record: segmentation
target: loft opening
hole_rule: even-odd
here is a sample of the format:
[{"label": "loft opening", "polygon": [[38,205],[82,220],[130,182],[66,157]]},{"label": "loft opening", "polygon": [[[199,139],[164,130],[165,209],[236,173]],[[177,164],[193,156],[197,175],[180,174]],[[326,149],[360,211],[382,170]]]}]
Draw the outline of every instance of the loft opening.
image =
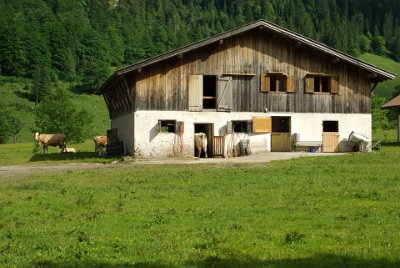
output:
[{"label": "loft opening", "polygon": [[203,108],[206,109],[216,109],[216,105],[217,87],[217,76],[213,75],[204,75],[203,78]]}]

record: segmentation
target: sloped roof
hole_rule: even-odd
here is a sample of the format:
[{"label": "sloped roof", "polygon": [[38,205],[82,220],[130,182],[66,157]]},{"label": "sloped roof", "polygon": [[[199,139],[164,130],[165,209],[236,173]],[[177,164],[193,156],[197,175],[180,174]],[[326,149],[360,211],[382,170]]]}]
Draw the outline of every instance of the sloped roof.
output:
[{"label": "sloped roof", "polygon": [[104,92],[111,83],[118,77],[125,74],[142,68],[150,65],[188,52],[211,44],[230,37],[249,31],[258,27],[263,27],[273,32],[306,46],[310,47],[362,69],[375,75],[383,80],[393,79],[397,76],[395,74],[384,70],[373,65],[360,60],[352,56],[330,47],[322,43],[318,42],[265,20],[259,20],[240,27],[194,43],[188,45],[168,52],[157,56],[117,70],[99,89],[99,93]]},{"label": "sloped roof", "polygon": [[388,108],[399,107],[400,107],[400,95],[392,99],[385,104],[380,107],[384,109]]}]

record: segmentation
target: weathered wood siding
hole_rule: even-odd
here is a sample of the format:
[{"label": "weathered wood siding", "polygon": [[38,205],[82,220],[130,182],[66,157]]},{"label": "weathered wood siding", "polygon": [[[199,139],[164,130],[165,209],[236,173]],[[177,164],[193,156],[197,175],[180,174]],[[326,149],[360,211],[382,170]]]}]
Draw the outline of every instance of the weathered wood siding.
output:
[{"label": "weathered wood siding", "polygon": [[[163,110],[188,111],[188,75],[205,75],[232,76],[233,102],[232,111],[263,112],[267,107],[270,112],[289,112],[342,113],[370,113],[370,96],[371,86],[367,72],[359,69],[343,62],[335,62],[329,57],[320,52],[285,39],[266,30],[256,29],[205,47],[193,50],[185,54],[143,68],[127,75],[126,79],[130,88],[135,110]],[[304,78],[308,73],[325,73],[339,78],[340,90],[338,94],[313,94],[305,93]],[[260,75],[268,72],[281,72],[294,79],[295,93],[265,93],[260,91]]]}]

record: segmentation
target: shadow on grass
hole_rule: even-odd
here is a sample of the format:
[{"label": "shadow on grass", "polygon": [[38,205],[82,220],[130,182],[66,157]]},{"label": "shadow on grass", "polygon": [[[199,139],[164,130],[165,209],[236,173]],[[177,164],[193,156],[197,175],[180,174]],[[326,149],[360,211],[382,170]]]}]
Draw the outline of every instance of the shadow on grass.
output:
[{"label": "shadow on grass", "polygon": [[384,142],[383,141],[382,146],[395,147],[400,147],[400,142]]},{"label": "shadow on grass", "polygon": [[50,161],[81,161],[86,162],[84,161],[91,162],[109,162],[117,159],[121,159],[118,156],[110,158],[99,157],[97,153],[93,152],[79,152],[75,153],[52,153],[46,154],[38,153],[33,155],[30,159],[31,162]]},{"label": "shadow on grass", "polygon": [[[324,255],[317,255],[313,258],[293,259],[261,260],[246,256],[236,256],[234,255],[230,258],[209,257],[202,260],[191,260],[184,263],[184,267],[249,267],[278,267],[283,268],[300,267],[322,267],[326,268],[347,267],[375,267],[400,267],[400,261],[393,262],[386,259],[377,259],[369,260],[353,258],[353,257],[326,254]],[[111,268],[122,267],[142,267],[146,268],[161,267],[182,267],[182,265],[177,265],[157,263],[158,262],[150,263],[142,262],[134,264],[111,264],[99,262],[81,262],[77,261],[77,263],[40,262],[34,263],[34,265],[38,267],[82,267],[107,267]]]}]

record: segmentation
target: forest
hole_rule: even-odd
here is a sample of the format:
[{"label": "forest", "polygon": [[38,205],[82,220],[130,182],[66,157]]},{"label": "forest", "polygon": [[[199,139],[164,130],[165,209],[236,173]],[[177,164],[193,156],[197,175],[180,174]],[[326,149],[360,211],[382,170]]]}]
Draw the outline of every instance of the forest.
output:
[{"label": "forest", "polygon": [[121,67],[233,28],[258,19],[265,19],[338,49],[356,56],[361,53],[370,52],[400,61],[400,25],[399,21],[400,1],[394,0],[373,1],[369,0],[242,0],[235,1],[224,0],[0,0],[0,75],[34,78],[44,77],[52,81],[59,80],[79,83],[83,91],[93,92],[115,68]]},{"label": "forest", "polygon": [[0,76],[28,79],[33,82],[29,85],[30,100],[38,104],[52,91],[56,82],[68,83],[76,92],[93,94],[111,73],[119,68],[208,37],[259,19],[267,20],[355,56],[365,53],[371,53],[393,59],[400,63],[400,0],[238,0],[234,1],[228,0],[0,0]]}]

